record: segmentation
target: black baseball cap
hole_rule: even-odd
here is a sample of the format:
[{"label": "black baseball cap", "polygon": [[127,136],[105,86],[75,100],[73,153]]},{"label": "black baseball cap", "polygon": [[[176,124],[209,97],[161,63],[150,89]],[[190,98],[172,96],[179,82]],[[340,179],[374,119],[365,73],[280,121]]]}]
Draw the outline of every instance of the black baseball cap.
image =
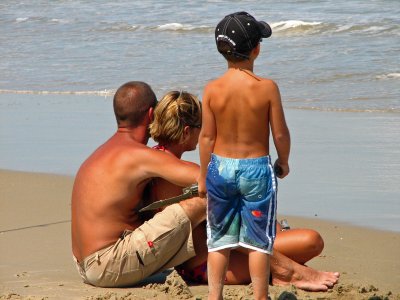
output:
[{"label": "black baseball cap", "polygon": [[237,57],[248,58],[247,53],[255,47],[263,38],[269,38],[272,34],[271,28],[265,21],[258,21],[252,16],[245,11],[232,13],[226,16],[219,22],[215,30],[215,37],[217,45],[219,41],[225,41],[230,45],[231,49],[224,54],[230,54],[229,52]]}]

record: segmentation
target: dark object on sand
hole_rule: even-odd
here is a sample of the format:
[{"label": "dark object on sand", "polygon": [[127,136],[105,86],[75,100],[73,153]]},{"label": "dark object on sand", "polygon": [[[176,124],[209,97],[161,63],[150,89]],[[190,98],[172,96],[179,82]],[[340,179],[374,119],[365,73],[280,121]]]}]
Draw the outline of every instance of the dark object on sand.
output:
[{"label": "dark object on sand", "polygon": [[280,296],[276,299],[279,300],[297,300],[297,298],[294,294],[290,292],[285,291],[280,294]]}]

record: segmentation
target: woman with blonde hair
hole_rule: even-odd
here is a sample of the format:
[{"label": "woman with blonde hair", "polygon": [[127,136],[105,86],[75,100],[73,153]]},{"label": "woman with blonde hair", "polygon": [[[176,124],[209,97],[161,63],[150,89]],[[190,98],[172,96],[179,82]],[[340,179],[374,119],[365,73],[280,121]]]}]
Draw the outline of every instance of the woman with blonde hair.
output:
[{"label": "woman with blonde hair", "polygon": [[195,150],[198,142],[198,138],[201,126],[201,104],[197,97],[185,91],[170,91],[158,103],[154,111],[154,120],[150,126],[150,133],[154,141],[158,142],[158,145],[154,148],[175,154],[174,155],[180,159],[183,152]]}]

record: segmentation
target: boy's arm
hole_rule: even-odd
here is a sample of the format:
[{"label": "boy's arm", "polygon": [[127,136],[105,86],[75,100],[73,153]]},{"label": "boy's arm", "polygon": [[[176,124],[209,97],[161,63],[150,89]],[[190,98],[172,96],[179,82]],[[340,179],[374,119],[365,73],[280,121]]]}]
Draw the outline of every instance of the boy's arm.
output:
[{"label": "boy's arm", "polygon": [[198,179],[198,189],[200,197],[205,197],[206,193],[206,182],[207,168],[211,158],[211,153],[213,152],[216,136],[216,129],[215,118],[213,113],[210,107],[210,102],[209,87],[206,87],[204,93],[202,103],[202,128],[199,137],[200,166],[200,175]]},{"label": "boy's arm", "polygon": [[289,171],[289,165],[288,163],[290,151],[290,134],[285,120],[284,111],[282,106],[280,93],[278,87],[275,82],[272,81],[271,94],[271,103],[270,112],[269,116],[271,129],[274,142],[278,157],[275,164],[280,170],[279,174],[276,175],[280,178],[283,178],[288,175]]}]

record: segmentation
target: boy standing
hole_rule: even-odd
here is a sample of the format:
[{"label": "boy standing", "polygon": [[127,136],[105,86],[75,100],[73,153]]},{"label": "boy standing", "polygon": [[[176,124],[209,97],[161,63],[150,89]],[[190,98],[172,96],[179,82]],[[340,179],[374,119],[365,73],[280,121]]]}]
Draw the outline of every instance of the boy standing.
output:
[{"label": "boy standing", "polygon": [[271,254],[275,237],[276,209],[276,196],[277,182],[269,154],[269,133],[270,127],[278,157],[275,163],[278,178],[284,178],[289,172],[290,135],[286,123],[278,86],[272,80],[259,77],[253,73],[254,62],[260,51],[260,42],[262,38],[268,38],[272,32],[268,24],[257,20],[246,12],[237,12],[227,16],[216,26],[215,35],[218,50],[227,60],[228,70],[219,78],[207,84],[203,97],[202,128],[199,139],[201,172],[198,182],[200,195],[208,194],[207,227],[209,299],[222,299],[222,295],[225,275],[231,249],[241,246],[249,250],[249,269],[256,299],[267,299],[268,294],[269,264],[269,254]]}]

